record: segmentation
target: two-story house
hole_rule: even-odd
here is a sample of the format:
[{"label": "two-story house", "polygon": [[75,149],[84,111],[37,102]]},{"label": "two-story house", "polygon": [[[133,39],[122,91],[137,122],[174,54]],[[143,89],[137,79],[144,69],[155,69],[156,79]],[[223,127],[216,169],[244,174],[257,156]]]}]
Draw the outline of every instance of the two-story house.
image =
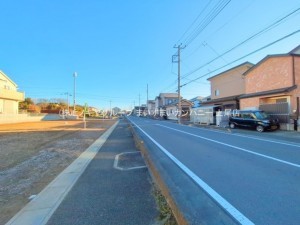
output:
[{"label": "two-story house", "polygon": [[4,72],[0,71],[0,114],[18,114],[18,103],[22,101],[24,101],[25,97],[24,93],[17,91],[17,84],[12,81]]},{"label": "two-story house", "polygon": [[[247,109],[251,108],[262,109],[280,117],[281,124],[285,126],[289,124],[291,119],[295,121],[299,119],[299,113],[300,81],[300,46],[299,46],[287,54],[271,55],[267,56],[250,69],[244,73],[245,79],[245,94],[239,97],[240,99],[240,105],[241,109]],[[288,125],[286,129],[290,129]]]},{"label": "two-story house", "polygon": [[229,69],[216,75],[209,78],[211,85],[211,100],[202,103],[202,105],[207,106],[219,106],[221,110],[230,109],[239,109],[239,95],[245,94],[245,90],[244,73],[255,65],[249,62],[246,62],[239,65]]},{"label": "two-story house", "polygon": [[176,93],[160,93],[155,99],[155,116],[165,116],[166,110],[165,106],[176,102],[177,101],[178,103],[178,94]]}]

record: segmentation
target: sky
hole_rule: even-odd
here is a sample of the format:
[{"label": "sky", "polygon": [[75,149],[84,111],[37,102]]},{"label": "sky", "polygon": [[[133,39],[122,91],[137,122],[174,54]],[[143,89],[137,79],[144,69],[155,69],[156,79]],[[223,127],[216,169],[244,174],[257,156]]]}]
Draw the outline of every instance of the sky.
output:
[{"label": "sky", "polygon": [[[177,54],[177,47],[181,45],[180,58],[181,94],[186,100],[198,96],[210,96],[210,84],[208,78],[246,61],[257,63],[268,55],[288,53],[300,44],[300,0],[200,0],[85,0],[53,0],[49,1],[31,0],[0,0],[1,13],[0,18],[0,69],[16,83],[19,91],[25,92],[25,96],[34,99],[68,99],[73,105],[74,97],[74,85],[76,104],[86,104],[101,109],[112,107],[131,109],[133,105],[146,104],[148,87],[148,100],[154,99],[161,93],[177,93],[178,63],[172,61],[172,56]],[[77,77],[72,76],[76,71]]]}]

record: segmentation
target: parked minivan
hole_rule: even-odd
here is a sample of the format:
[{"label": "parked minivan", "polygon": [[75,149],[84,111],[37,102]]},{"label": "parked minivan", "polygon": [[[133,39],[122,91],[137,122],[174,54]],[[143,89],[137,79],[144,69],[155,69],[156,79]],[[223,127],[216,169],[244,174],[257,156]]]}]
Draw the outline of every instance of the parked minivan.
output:
[{"label": "parked minivan", "polygon": [[229,118],[229,125],[232,129],[236,127],[253,128],[257,130],[258,132],[262,132],[266,130],[275,130],[279,128],[279,120],[277,119],[271,119],[269,115],[263,111],[257,110],[241,110],[239,111],[238,111]]}]

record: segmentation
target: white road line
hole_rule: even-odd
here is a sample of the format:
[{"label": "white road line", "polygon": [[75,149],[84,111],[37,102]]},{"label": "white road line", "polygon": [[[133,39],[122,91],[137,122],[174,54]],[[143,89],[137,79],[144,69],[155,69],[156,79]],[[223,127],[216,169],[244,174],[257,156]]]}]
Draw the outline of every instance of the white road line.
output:
[{"label": "white road line", "polygon": [[119,166],[119,157],[123,155],[130,154],[140,154],[140,152],[124,152],[119,154],[118,153],[115,157],[115,158],[114,162],[113,167],[118,170],[125,171],[138,169],[147,168],[146,166],[142,166],[130,167],[126,168],[122,167]]},{"label": "white road line", "polygon": [[251,221],[240,212],[226,200],[195,174],[175,157],[166,149],[157,142],[149,135],[136,124],[131,120],[130,120],[132,124],[133,124],[145,135],[163,152],[188,175],[192,179],[206,192],[222,207],[234,218],[240,223],[243,225],[253,225],[255,224]]},{"label": "white road line", "polygon": [[[290,142],[283,142],[271,140],[267,140],[265,139],[252,136],[250,136],[239,134],[227,132],[223,131],[207,129],[199,127],[189,127],[191,128],[203,130],[211,132],[220,133],[228,135],[239,136],[239,137],[243,137],[251,139],[258,140],[266,142],[274,143],[284,145],[300,148],[300,144],[298,144]],[[157,125],[159,125],[158,123]]]},{"label": "white road line", "polygon": [[187,132],[173,128],[166,126],[158,124],[155,124],[158,126],[165,127],[165,128],[173,130],[181,133],[188,134],[188,135],[196,137],[209,141],[219,144],[236,149],[242,151],[259,156],[269,159],[285,164],[299,168],[300,168],[300,165],[276,158],[262,154],[249,150],[232,145],[224,143],[224,142],[217,141],[209,138],[207,138],[197,135]]}]

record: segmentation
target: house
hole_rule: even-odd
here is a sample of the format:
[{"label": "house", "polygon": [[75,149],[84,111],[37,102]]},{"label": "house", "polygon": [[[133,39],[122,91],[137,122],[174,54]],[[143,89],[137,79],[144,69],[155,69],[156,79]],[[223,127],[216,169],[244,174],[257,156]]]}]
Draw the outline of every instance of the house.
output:
[{"label": "house", "polygon": [[133,114],[137,116],[146,116],[147,114],[147,112],[146,105],[142,105],[140,106],[135,106],[133,110]]},{"label": "house", "polygon": [[[281,124],[281,128],[290,130],[297,129],[297,121],[299,117],[300,77],[300,44],[299,46],[287,54],[269,55],[267,56],[250,69],[244,73],[245,81],[245,93],[239,97],[240,101],[240,109],[261,109],[279,117]],[[291,121],[296,124],[291,125]]]},{"label": "house", "polygon": [[159,108],[165,105],[171,104],[172,103],[178,100],[178,94],[176,93],[160,93],[155,99],[155,108]]},{"label": "house", "polygon": [[193,104],[192,108],[196,108],[201,106],[202,101],[204,98],[200,96],[196,96],[198,97],[195,97],[189,100],[189,101],[193,103]]},{"label": "house", "polygon": [[255,65],[249,62],[246,62],[227,70],[207,79],[211,82],[211,99],[207,101],[202,103],[203,106],[220,106],[221,110],[230,109],[239,109],[239,95],[245,94],[245,90],[244,73]]},{"label": "house", "polygon": [[17,84],[12,81],[4,72],[0,71],[0,114],[12,114],[10,115],[18,114],[18,103],[25,100],[25,94],[22,92],[17,91]]},{"label": "house", "polygon": [[178,94],[176,93],[160,93],[155,99],[155,116],[165,116],[166,109],[165,106],[176,102],[177,101],[178,103]]},{"label": "house", "polygon": [[147,103],[147,107],[148,115],[153,116],[155,113],[155,100],[148,100]]},{"label": "house", "polygon": [[178,116],[180,116],[182,120],[188,120],[190,119],[190,115],[191,109],[193,105],[193,103],[185,99],[182,99],[181,102],[181,114],[179,113],[178,108],[178,100],[170,104],[166,105],[165,104],[166,117],[167,119],[174,120],[178,120]]}]

